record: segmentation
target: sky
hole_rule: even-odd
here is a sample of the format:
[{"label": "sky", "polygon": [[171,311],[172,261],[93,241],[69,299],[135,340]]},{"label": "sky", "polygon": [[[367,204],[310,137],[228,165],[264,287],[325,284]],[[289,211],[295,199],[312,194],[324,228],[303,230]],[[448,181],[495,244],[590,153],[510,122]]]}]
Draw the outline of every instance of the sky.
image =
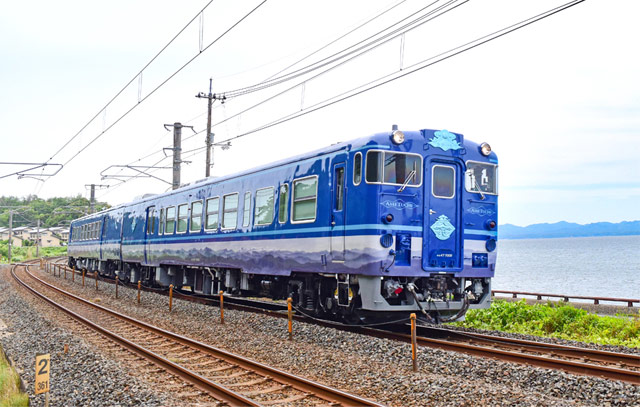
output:
[{"label": "sky", "polygon": [[[0,164],[0,195],[89,196],[88,184],[110,185],[97,190],[97,199],[116,205],[146,193],[160,193],[170,189],[171,169],[154,169],[152,178],[139,177],[122,184],[123,176],[136,173],[113,165],[172,166],[162,149],[172,145],[172,133],[163,127],[178,121],[195,129],[183,128],[183,184],[202,179],[205,173],[204,135],[207,101],[194,96],[208,90],[211,77],[215,94],[229,94],[226,103],[215,102],[213,112],[215,142],[232,139],[230,149],[214,148],[213,176],[232,173],[336,143],[391,129],[394,123],[404,130],[445,129],[464,134],[469,141],[488,142],[499,157],[499,222],[520,225],[564,221],[583,223],[640,220],[640,55],[638,50],[640,3],[636,0],[588,0],[543,20],[413,72],[413,68],[436,61],[442,53],[565,3],[551,0],[473,0],[467,1],[367,0],[304,2],[291,0],[137,1],[88,2],[63,0],[62,1],[3,2],[0,17],[0,120],[2,124],[0,162],[17,162],[65,164],[55,177],[43,177],[58,167],[31,172],[35,177],[4,176],[28,167]],[[438,9],[440,14],[360,55],[321,74],[319,70],[255,92],[231,98],[235,91],[308,65],[365,40],[422,9],[421,15]],[[338,95],[350,95],[367,83],[379,84],[382,77],[398,79],[330,105]],[[279,119],[300,113],[304,115],[257,132],[251,132]]]}]

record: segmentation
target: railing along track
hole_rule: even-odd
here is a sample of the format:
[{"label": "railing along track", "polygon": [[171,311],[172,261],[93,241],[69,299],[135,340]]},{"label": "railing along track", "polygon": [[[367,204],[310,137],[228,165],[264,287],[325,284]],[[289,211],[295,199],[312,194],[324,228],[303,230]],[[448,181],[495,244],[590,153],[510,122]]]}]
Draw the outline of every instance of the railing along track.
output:
[{"label": "railing along track", "polygon": [[[264,378],[247,382],[248,387],[256,382],[277,384],[268,388],[256,391],[246,392],[259,396],[269,393],[277,394],[276,390],[296,391],[300,394],[287,397],[283,399],[272,399],[265,401],[257,401],[238,392],[233,391],[229,387],[242,387],[237,383],[222,385],[188,368],[119,335],[59,304],[31,287],[17,276],[15,272],[16,264],[11,271],[12,275],[20,284],[39,297],[60,309],[72,317],[143,357],[149,359],[166,370],[192,384],[216,398],[232,406],[249,406],[286,404],[309,398],[316,397],[326,404],[350,406],[380,406],[380,404],[280,370],[242,357],[206,344],[145,323],[88,301],[58,288],[36,277],[27,270],[29,265],[25,265],[25,273],[49,289],[101,312],[126,323],[199,352],[210,358],[212,357],[227,364],[230,368],[224,367],[207,370],[220,372],[234,368],[242,369],[250,373],[235,373],[236,378],[247,374],[257,375]],[[221,376],[214,377],[223,381]]]}]

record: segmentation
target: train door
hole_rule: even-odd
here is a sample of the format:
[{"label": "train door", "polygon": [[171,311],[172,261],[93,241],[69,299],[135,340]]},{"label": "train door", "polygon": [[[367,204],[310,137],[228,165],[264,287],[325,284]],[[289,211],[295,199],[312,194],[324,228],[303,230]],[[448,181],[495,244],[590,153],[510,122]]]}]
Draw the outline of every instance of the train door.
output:
[{"label": "train door", "polygon": [[146,225],[145,229],[144,250],[144,261],[146,265],[151,261],[150,248],[152,236],[156,234],[156,225],[155,206],[151,206],[146,209]]},{"label": "train door", "polygon": [[437,158],[431,158],[425,161],[424,190],[425,203],[424,210],[423,255],[423,269],[437,272],[457,271],[461,270],[463,251],[461,241],[463,234],[463,227],[461,223],[461,187],[462,177],[460,165],[456,161]]},{"label": "train door", "polygon": [[345,192],[345,173],[346,169],[345,162],[341,162],[333,165],[332,199],[331,226],[330,232],[331,254],[332,261],[337,262],[343,262],[345,259]]}]

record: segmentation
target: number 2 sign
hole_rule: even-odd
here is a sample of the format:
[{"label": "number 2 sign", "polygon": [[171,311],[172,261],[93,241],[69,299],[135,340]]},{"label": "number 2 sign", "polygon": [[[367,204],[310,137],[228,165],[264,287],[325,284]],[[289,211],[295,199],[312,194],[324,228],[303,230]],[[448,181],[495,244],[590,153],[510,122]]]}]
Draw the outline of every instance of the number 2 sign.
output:
[{"label": "number 2 sign", "polygon": [[35,387],[35,395],[49,392],[50,366],[50,354],[40,354],[36,356],[36,364]]}]

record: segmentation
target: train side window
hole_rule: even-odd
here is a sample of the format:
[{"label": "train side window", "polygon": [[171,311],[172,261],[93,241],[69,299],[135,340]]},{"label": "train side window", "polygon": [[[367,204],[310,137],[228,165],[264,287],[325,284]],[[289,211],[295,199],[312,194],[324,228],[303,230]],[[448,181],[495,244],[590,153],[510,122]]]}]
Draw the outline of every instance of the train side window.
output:
[{"label": "train side window", "polygon": [[188,205],[186,204],[182,204],[178,206],[178,214],[177,229],[176,233],[184,233],[187,231],[188,223],[189,212],[188,211]]},{"label": "train side window", "polygon": [[455,168],[447,166],[434,165],[432,169],[432,193],[434,197],[449,199],[453,198],[455,194]]},{"label": "train side window", "polygon": [[229,230],[237,228],[238,214],[238,209],[239,193],[232,193],[234,194],[224,195],[223,198],[222,221],[222,229],[226,229]]},{"label": "train side window", "polygon": [[159,235],[162,235],[164,232],[164,208],[162,208],[161,210],[160,208],[159,225]]},{"label": "train side window", "polygon": [[271,224],[274,217],[274,187],[266,187],[268,188],[263,188],[256,191],[254,221],[254,226],[262,226]]},{"label": "train side window", "polygon": [[318,177],[316,176],[295,180],[294,179],[293,186],[292,213],[292,223],[305,223],[315,221],[316,217],[317,189]]},{"label": "train side window", "polygon": [[203,206],[202,201],[196,201],[191,204],[191,215],[190,226],[189,228],[190,232],[200,232],[202,227],[202,218]]},{"label": "train side window", "polygon": [[359,152],[355,154],[354,161],[353,180],[353,184],[356,186],[360,184],[362,179],[362,154]]},{"label": "train side window", "polygon": [[336,167],[335,170],[335,180],[336,186],[334,207],[336,211],[342,211],[343,207],[344,183],[344,167]]},{"label": "train side window", "polygon": [[248,227],[250,223],[251,205],[251,192],[245,192],[244,197],[243,219],[242,227]]},{"label": "train side window", "polygon": [[219,221],[219,197],[215,197],[207,199],[206,204],[206,209],[205,230],[217,230]]},{"label": "train side window", "polygon": [[172,234],[175,232],[176,214],[176,208],[173,206],[166,208],[165,230],[165,234]]},{"label": "train side window", "polygon": [[288,218],[288,207],[289,185],[286,183],[280,186],[279,197],[278,219],[279,223],[285,223]]},{"label": "train side window", "polygon": [[366,158],[366,181],[370,183],[382,183],[382,152],[378,151],[368,151]]}]

